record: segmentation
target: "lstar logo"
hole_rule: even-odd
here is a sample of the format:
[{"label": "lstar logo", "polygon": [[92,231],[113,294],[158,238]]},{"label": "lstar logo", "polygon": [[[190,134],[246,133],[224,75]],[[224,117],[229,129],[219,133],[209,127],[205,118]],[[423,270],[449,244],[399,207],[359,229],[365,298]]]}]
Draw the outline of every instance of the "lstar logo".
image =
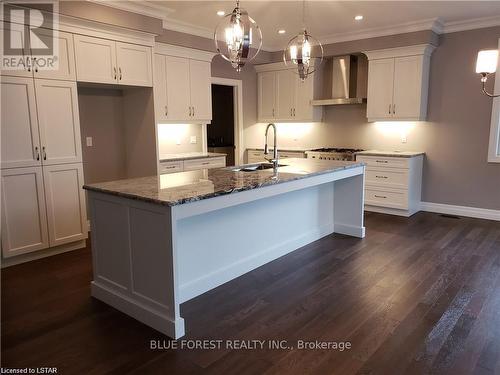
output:
[{"label": "lstar logo", "polygon": [[58,70],[58,1],[29,1],[2,3],[3,27],[2,70],[26,70],[30,71],[47,70]]}]

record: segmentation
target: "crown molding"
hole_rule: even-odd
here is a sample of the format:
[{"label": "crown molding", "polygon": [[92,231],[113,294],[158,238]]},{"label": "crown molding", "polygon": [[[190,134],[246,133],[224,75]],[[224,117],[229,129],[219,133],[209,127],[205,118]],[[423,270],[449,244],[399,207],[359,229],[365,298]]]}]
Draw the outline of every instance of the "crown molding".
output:
[{"label": "crown molding", "polygon": [[166,18],[170,14],[174,13],[176,11],[173,9],[156,4],[154,2],[134,1],[121,1],[99,0],[86,0],[86,1],[110,7],[112,8],[130,12],[162,20]]},{"label": "crown molding", "polygon": [[216,53],[214,52],[200,50],[186,47],[168,44],[164,43],[156,42],[154,46],[154,53],[170,56],[181,57],[187,57],[196,60],[211,62]]},{"label": "crown molding", "polygon": [[214,35],[214,31],[212,29],[181,21],[175,19],[170,17],[165,17],[162,19],[163,23],[163,29],[175,31],[189,34],[210,39],[213,39]]},{"label": "crown molding", "polygon": [[447,22],[443,24],[443,29],[442,33],[449,33],[469,30],[485,28],[489,27],[500,26],[500,16],[492,16],[490,17],[477,18],[466,20]]},{"label": "crown molding", "polygon": [[397,57],[416,56],[423,56],[430,57],[430,56],[436,47],[431,44],[422,44],[418,45],[413,45],[409,46],[392,48],[384,49],[369,51],[362,51],[367,57],[369,61],[373,60],[391,58]]}]

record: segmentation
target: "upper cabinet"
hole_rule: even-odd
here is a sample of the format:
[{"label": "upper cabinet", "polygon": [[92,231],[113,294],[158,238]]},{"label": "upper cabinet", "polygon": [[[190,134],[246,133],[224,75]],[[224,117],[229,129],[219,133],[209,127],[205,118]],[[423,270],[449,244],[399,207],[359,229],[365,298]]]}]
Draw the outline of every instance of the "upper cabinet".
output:
[{"label": "upper cabinet", "polygon": [[211,95],[211,61],[213,53],[192,50],[186,48],[167,45],[158,43],[155,48],[154,67],[154,89],[155,97],[154,101],[156,121],[169,123],[181,121],[191,123],[195,122],[208,123],[212,120]]},{"label": "upper cabinet", "polygon": [[117,42],[111,40],[79,35],[74,35],[76,63],[76,68],[77,80],[83,82],[152,87],[152,52],[151,47],[127,43]]},{"label": "upper cabinet", "polygon": [[435,47],[431,45],[418,45],[414,46],[364,52],[369,59],[367,113],[368,121],[422,121],[426,120],[430,58]]},{"label": "upper cabinet", "polygon": [[322,115],[322,108],[312,106],[311,101],[319,96],[321,75],[321,71],[316,72],[302,82],[293,69],[287,67],[282,63],[273,63],[255,66],[258,73],[258,121],[261,122],[281,121],[286,122],[314,122],[321,121]]}]

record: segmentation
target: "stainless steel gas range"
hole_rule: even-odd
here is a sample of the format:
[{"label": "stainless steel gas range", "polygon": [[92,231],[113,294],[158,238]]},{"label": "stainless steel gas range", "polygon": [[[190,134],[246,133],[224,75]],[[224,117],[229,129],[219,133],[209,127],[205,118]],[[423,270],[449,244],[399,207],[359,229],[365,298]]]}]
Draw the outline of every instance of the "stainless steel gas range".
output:
[{"label": "stainless steel gas range", "polygon": [[355,161],[355,153],[357,152],[364,151],[361,149],[339,148],[321,148],[317,149],[306,151],[307,158],[310,158],[324,160],[338,160]]}]

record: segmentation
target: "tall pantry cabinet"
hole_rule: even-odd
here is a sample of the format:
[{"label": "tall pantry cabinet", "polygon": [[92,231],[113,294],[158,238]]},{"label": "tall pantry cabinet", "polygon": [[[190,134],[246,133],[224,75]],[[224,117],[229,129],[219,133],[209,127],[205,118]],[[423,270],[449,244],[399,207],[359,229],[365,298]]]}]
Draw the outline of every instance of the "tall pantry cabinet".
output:
[{"label": "tall pantry cabinet", "polygon": [[68,51],[68,55],[61,67],[64,71],[39,71],[31,69],[20,74],[16,72],[2,71],[0,79],[1,93],[1,187],[2,257],[6,258],[80,241],[87,237],[87,221],[86,216],[81,147],[81,142],[72,34],[62,33],[61,41],[65,46],[64,51]]}]

